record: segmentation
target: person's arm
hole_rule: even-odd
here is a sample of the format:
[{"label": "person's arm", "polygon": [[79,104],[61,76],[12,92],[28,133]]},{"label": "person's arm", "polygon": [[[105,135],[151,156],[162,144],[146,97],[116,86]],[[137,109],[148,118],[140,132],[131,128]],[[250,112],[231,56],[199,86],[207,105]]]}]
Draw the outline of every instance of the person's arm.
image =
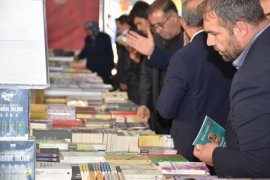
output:
[{"label": "person's arm", "polygon": [[[150,118],[150,115],[153,108],[153,103],[152,105],[153,97],[152,91],[153,85],[153,79],[152,74],[153,70],[152,66],[149,66],[146,61],[142,60],[141,67],[140,76],[139,89],[139,93],[140,99],[139,106],[137,110],[137,113],[139,117],[143,118],[148,117],[146,118]],[[146,58],[145,56],[144,58]]]},{"label": "person's arm", "polygon": [[[265,106],[270,103],[270,95],[269,86],[260,84],[261,80],[257,80],[251,79],[245,79],[233,82],[233,87],[231,93],[231,109],[234,110],[230,112],[229,121],[231,126],[227,126],[226,130],[227,132],[227,139],[234,142],[237,147],[233,149],[225,148],[219,148],[214,151],[213,156],[213,160],[216,171],[220,176],[249,177],[270,177],[269,166],[270,158],[269,154],[270,150],[270,133],[269,129],[270,125],[270,120],[269,108]],[[262,69],[261,72],[268,73]]]},{"label": "person's arm", "polygon": [[109,66],[112,70],[114,67],[114,58],[112,46],[111,40],[110,36],[106,34],[105,38],[106,37],[105,39],[104,37],[104,42],[106,50],[107,56],[108,54],[108,60]]},{"label": "person's arm", "polygon": [[269,154],[270,150],[270,133],[269,129],[270,125],[270,120],[269,108],[265,106],[265,103],[269,102],[270,96],[269,87],[261,86],[257,83],[251,80],[240,81],[234,82],[231,92],[231,109],[228,120],[228,124],[226,127],[226,137],[227,147],[216,147],[212,154],[207,153],[212,151],[208,144],[194,149],[194,155],[204,162],[213,164],[216,172],[219,177],[228,177],[241,178],[245,177],[254,178],[270,177],[269,166],[270,158]]},{"label": "person's arm", "polygon": [[117,68],[117,74],[119,82],[122,83],[127,84],[128,76],[128,72],[131,62],[130,58],[129,57],[129,53],[127,49],[124,46],[120,45],[119,46],[117,50],[118,57]]},{"label": "person's arm", "polygon": [[164,84],[156,105],[158,111],[163,118],[167,119],[171,119],[175,118],[179,110],[179,108],[182,102],[182,100],[188,88],[188,76],[189,70],[186,66],[183,60],[183,59],[179,53],[178,53],[174,55],[173,55],[165,77]]},{"label": "person's arm", "polygon": [[140,101],[140,105],[144,105],[148,107],[150,110],[152,107],[151,101],[152,99],[152,67],[147,64],[146,61],[143,60],[141,66],[140,78],[139,87]]},{"label": "person's arm", "polygon": [[154,42],[153,36],[149,28],[147,30],[147,37],[143,36],[138,33],[134,31],[129,31],[126,36],[127,40],[127,45],[133,48],[140,53],[146,56],[150,56],[153,53],[155,45]]},{"label": "person's arm", "polygon": [[163,50],[154,45],[154,39],[152,34],[148,28],[147,37],[145,37],[135,32],[131,31],[127,34],[127,44],[131,47],[135,49],[135,50],[148,57],[148,59],[151,65],[156,67],[162,70],[166,70],[168,66],[169,62],[170,59],[172,54],[167,53]]},{"label": "person's arm", "polygon": [[89,42],[89,37],[86,37],[85,39],[84,46],[80,53],[76,56],[76,60],[80,60],[81,59],[86,58],[87,44],[88,42],[89,44],[88,40]]},{"label": "person's arm", "polygon": [[169,64],[172,54],[168,53],[167,53],[163,50],[157,47],[155,47],[153,52],[151,56],[150,55],[148,61],[149,59],[150,64],[162,70],[166,70]]}]

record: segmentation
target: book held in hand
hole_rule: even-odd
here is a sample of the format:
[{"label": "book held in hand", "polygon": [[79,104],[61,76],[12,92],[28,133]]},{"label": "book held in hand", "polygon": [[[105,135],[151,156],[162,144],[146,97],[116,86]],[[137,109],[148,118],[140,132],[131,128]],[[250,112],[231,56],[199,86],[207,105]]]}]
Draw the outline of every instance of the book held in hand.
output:
[{"label": "book held in hand", "polygon": [[209,117],[207,115],[204,120],[200,130],[198,134],[193,143],[193,145],[210,143],[213,142],[217,143],[221,146],[224,147],[226,146],[225,137],[225,129],[215,121]]}]

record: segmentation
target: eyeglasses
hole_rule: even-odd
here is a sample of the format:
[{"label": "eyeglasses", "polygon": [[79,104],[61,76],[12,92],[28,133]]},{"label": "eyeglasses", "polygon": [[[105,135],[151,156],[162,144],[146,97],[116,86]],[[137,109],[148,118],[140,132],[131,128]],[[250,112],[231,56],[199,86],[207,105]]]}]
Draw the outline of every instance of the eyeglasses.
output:
[{"label": "eyeglasses", "polygon": [[153,24],[151,24],[151,28],[154,30],[157,30],[159,28],[160,29],[164,29],[165,24],[166,24],[171,17],[172,15],[172,13],[170,13],[164,21],[159,23]]}]

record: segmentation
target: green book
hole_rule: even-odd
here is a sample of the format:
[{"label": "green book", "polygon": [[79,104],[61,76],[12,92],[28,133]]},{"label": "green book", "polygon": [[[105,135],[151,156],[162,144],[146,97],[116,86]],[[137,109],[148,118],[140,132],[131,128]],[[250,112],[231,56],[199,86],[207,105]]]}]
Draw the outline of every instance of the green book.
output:
[{"label": "green book", "polygon": [[209,117],[207,116],[206,116],[201,127],[199,132],[192,145],[203,144],[214,142],[218,143],[220,146],[224,147],[226,146],[225,137],[225,129],[215,121]]},{"label": "green book", "polygon": [[146,155],[151,161],[152,163],[157,164],[160,162],[168,161],[173,162],[188,162],[188,160],[182,156],[178,154],[148,154],[150,155]]}]

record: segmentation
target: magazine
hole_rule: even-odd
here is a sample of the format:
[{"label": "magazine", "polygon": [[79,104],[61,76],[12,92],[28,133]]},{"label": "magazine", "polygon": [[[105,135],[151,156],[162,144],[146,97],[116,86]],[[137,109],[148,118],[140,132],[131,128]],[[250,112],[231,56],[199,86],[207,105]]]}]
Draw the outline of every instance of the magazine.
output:
[{"label": "magazine", "polygon": [[193,145],[210,143],[211,142],[215,142],[219,144],[220,146],[224,147],[226,146],[225,137],[225,129],[215,121],[209,117],[207,116],[206,116],[201,127],[199,132],[193,143]]}]

